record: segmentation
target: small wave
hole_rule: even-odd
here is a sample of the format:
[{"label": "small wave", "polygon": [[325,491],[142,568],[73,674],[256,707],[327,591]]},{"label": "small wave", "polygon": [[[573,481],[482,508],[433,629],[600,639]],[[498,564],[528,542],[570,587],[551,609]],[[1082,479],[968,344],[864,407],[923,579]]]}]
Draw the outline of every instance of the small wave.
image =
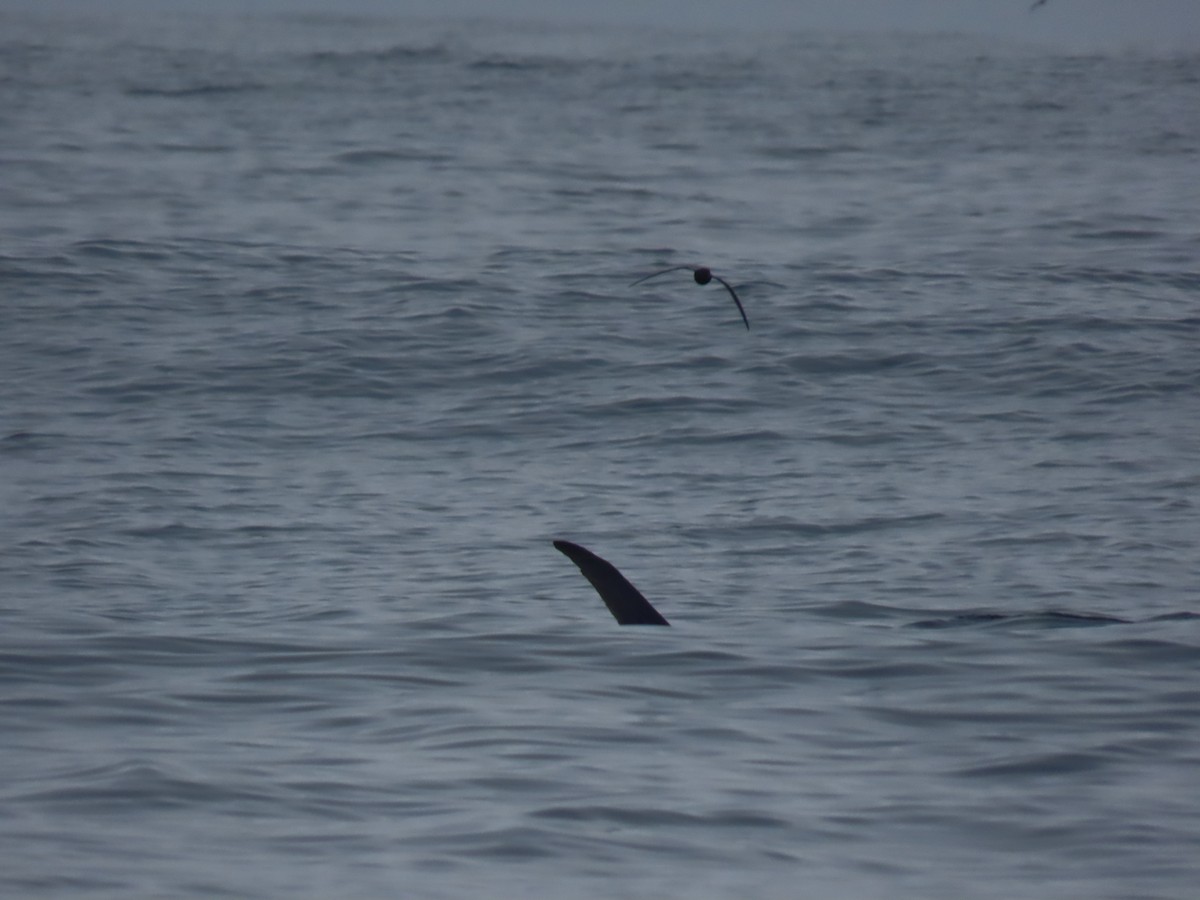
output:
[{"label": "small wave", "polygon": [[182,768],[155,762],[134,760],[61,775],[54,784],[26,795],[23,799],[34,799],[49,805],[60,805],[77,810],[91,808],[110,810],[116,808],[139,809],[195,808],[197,804],[239,802],[265,798],[257,789],[239,788],[213,780],[204,780],[194,777]]},{"label": "small wave", "polygon": [[216,154],[229,152],[234,148],[230,145],[224,144],[197,144],[178,142],[162,142],[156,145],[156,149],[166,153]]},{"label": "small wave", "polygon": [[445,44],[434,43],[427,46],[413,46],[395,45],[381,49],[344,51],[336,50],[314,52],[307,57],[312,62],[320,64],[351,64],[359,62],[376,63],[382,62],[395,63],[441,61],[451,58],[453,54]]},{"label": "small wave", "polygon": [[936,512],[891,516],[874,516],[838,522],[802,522],[781,518],[759,519],[742,526],[743,530],[763,532],[770,535],[792,535],[804,537],[817,537],[831,535],[850,535],[935,522],[945,518],[945,514]]},{"label": "small wave", "polygon": [[412,161],[431,162],[442,162],[449,161],[452,157],[448,154],[435,151],[423,150],[389,149],[362,149],[335,154],[332,158],[335,163],[354,165],[375,165],[393,162],[408,162]]},{"label": "small wave", "polygon": [[577,66],[576,61],[560,58],[552,58],[497,56],[490,56],[470,62],[467,67],[472,70],[491,71],[525,72],[566,71],[574,70]]},{"label": "small wave", "polygon": [[103,239],[79,241],[72,245],[74,251],[81,256],[135,259],[150,261],[169,259],[170,253],[164,245],[134,240]]},{"label": "small wave", "polygon": [[797,355],[792,357],[787,364],[792,371],[805,374],[870,374],[894,369],[909,368],[927,362],[926,357],[921,354],[909,352],[899,353],[855,354]]},{"label": "small wave", "polygon": [[1103,614],[1093,614],[1051,610],[1039,612],[1008,613],[992,611],[978,611],[958,613],[943,617],[920,620],[909,624],[911,628],[938,629],[982,627],[1001,624],[1012,625],[1027,625],[1044,628],[1090,627],[1121,624],[1131,624],[1131,620]]},{"label": "small wave", "polygon": [[852,600],[848,601],[838,601],[813,607],[809,611],[813,614],[828,618],[853,621],[868,620],[881,620],[894,619],[901,616],[911,615],[913,611],[865,601]]},{"label": "small wave", "polygon": [[770,159],[799,160],[821,159],[831,156],[863,152],[863,147],[851,144],[832,144],[828,145],[773,145],[762,147],[757,151],[759,155]]},{"label": "small wave", "polygon": [[655,808],[622,807],[599,805],[586,805],[570,806],[561,805],[545,807],[532,813],[533,817],[564,821],[605,822],[614,825],[630,827],[668,827],[691,826],[711,827],[715,822],[730,827],[780,827],[789,825],[785,820],[745,810],[733,810],[708,814],[695,814]]},{"label": "small wave", "polygon": [[1066,775],[1097,770],[1110,762],[1105,757],[1092,753],[1063,752],[1036,755],[961,769],[957,774],[967,777],[1055,776]]},{"label": "small wave", "polygon": [[194,97],[222,96],[268,90],[269,86],[254,82],[244,82],[242,83],[218,83],[169,88],[165,87],[131,87],[124,90],[127,97],[159,97],[175,99]]},{"label": "small wave", "polygon": [[1104,229],[1100,230],[1080,232],[1076,234],[1077,238],[1087,240],[1110,241],[1144,241],[1160,239],[1164,236],[1161,231],[1146,229]]}]

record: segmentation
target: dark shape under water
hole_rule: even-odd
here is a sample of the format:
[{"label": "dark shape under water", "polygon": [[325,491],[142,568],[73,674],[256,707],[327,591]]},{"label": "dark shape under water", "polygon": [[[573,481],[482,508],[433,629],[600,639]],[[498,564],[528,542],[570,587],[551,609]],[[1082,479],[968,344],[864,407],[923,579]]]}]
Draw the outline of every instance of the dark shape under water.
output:
[{"label": "dark shape under water", "polygon": [[1041,6],[1046,4],[1049,0],[1034,0],[1033,4],[1030,7],[1029,11],[1032,12]]},{"label": "dark shape under water", "polygon": [[554,547],[571,559],[596,590],[618,623],[622,625],[669,625],[669,623],[621,573],[616,567],[577,544],[562,540],[554,540]]},{"label": "dark shape under water", "polygon": [[747,329],[750,330],[749,321],[741,302],[732,286],[720,276],[714,275],[708,267],[685,265],[680,265],[653,273],[637,280],[629,286],[633,286],[655,277],[675,271],[682,270],[692,270],[695,283],[702,285],[706,285],[714,279],[725,287],[736,304]]}]

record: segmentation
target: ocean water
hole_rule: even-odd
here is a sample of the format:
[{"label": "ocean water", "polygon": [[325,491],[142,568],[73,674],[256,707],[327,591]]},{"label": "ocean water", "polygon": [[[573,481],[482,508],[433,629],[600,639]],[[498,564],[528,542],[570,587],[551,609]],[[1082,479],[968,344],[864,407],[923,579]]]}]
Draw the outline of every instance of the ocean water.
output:
[{"label": "ocean water", "polygon": [[[1194,898],[1200,872],[1200,363],[1200,56],[1074,52],[962,37],[660,32],[327,16],[64,16],[9,13],[0,17],[0,896],[30,898],[518,898]],[[674,626],[620,628],[552,538],[579,542],[620,566]],[[685,270],[630,287],[641,275],[678,264],[708,264],[738,289],[751,330],[720,285],[697,286]]]}]

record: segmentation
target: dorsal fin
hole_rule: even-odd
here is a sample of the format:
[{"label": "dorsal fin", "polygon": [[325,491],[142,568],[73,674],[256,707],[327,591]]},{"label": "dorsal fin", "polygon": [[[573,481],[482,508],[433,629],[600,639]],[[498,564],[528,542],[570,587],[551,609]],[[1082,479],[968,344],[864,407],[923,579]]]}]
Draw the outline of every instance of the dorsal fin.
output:
[{"label": "dorsal fin", "polygon": [[615,566],[579,545],[563,540],[554,540],[554,547],[571,559],[596,590],[619,624],[668,625],[670,624],[621,573]]}]

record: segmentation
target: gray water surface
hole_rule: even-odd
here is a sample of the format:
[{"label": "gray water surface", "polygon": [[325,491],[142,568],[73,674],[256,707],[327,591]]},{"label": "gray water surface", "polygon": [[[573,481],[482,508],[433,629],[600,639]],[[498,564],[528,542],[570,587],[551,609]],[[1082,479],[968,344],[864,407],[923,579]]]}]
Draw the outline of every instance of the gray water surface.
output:
[{"label": "gray water surface", "polygon": [[[356,18],[44,18],[0,15],[0,433],[0,894],[17,897],[1191,898],[1200,843],[1200,636],[1196,501],[1200,478],[1197,57],[1124,53],[1074,55],[963,38],[663,35]],[[674,627],[621,629],[551,538],[575,540],[620,566]],[[687,271],[630,288],[634,278],[676,264],[707,264],[737,287],[753,326],[748,333],[721,285],[696,286]]]}]

